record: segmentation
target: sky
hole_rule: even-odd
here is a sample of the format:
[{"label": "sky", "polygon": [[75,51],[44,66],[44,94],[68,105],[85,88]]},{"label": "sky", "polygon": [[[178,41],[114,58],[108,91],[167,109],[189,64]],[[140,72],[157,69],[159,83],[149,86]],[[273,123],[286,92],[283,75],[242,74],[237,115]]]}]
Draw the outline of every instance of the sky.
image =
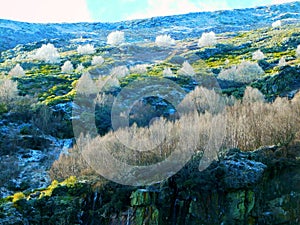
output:
[{"label": "sky", "polygon": [[237,0],[153,0],[0,0],[0,18],[28,22],[48,23],[49,22],[113,22],[125,20],[148,18],[156,16],[160,16],[182,14],[191,12],[210,11],[238,8],[254,7],[264,5],[277,4],[296,1],[294,0]]}]

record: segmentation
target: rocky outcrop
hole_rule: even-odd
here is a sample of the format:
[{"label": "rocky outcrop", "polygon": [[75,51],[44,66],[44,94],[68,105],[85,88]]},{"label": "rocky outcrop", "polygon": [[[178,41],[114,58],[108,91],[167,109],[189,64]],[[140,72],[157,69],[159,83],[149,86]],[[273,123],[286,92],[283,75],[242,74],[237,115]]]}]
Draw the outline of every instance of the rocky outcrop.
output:
[{"label": "rocky outcrop", "polygon": [[175,225],[188,224],[254,224],[299,224],[300,218],[300,172],[299,149],[294,149],[292,154],[279,147],[268,147],[251,152],[242,152],[237,149],[232,149],[221,159],[212,163],[206,170],[199,172],[198,167],[199,161],[194,159],[177,174],[164,182],[153,186],[141,189],[109,183],[103,184],[98,188],[93,184],[82,181],[75,182],[73,178],[59,184],[54,182],[46,189],[41,189],[31,193],[27,193],[19,199],[14,196],[0,200],[0,224],[134,224],[138,225],[147,224],[153,225],[158,224]]},{"label": "rocky outcrop", "polygon": [[267,77],[257,81],[251,84],[251,86],[259,89],[263,94],[269,98],[273,99],[277,96],[282,96],[286,97],[293,98],[295,94],[300,88],[300,69],[296,67],[284,66],[279,72],[279,73],[273,76]]},{"label": "rocky outcrop", "polygon": [[[243,153],[237,150],[232,150],[219,162],[213,163],[208,169],[197,175],[195,174],[191,177],[183,184],[192,183],[188,189],[180,184],[181,182],[176,181],[176,186],[177,193],[175,199],[177,210],[177,214],[174,224],[276,224],[297,224],[299,220],[299,208],[294,207],[300,203],[299,192],[299,176],[296,175],[299,171],[300,162],[292,159],[285,159],[275,156],[280,150],[274,147],[262,149],[252,153]],[[287,183],[292,185],[286,185]]]}]

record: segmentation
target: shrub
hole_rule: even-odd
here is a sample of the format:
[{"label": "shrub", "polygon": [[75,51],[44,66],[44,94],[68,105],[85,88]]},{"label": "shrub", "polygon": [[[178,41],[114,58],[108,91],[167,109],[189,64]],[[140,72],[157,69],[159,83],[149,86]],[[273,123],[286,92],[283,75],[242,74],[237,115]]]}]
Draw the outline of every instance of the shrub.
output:
[{"label": "shrub", "polygon": [[81,55],[83,55],[94,54],[95,52],[94,46],[90,44],[85,44],[87,45],[81,45],[77,47],[77,52]]},{"label": "shrub", "polygon": [[243,100],[235,103],[232,107],[228,107],[226,111],[227,127],[225,146],[228,148],[236,147],[246,151],[256,149],[262,146],[277,145],[286,146],[292,142],[299,131],[300,122],[299,119],[299,111],[300,101],[290,101],[284,98],[278,98],[272,103],[264,102],[259,91],[251,88],[247,88]]},{"label": "shrub", "polygon": [[137,65],[130,67],[130,72],[132,73],[139,74],[143,74],[147,73],[147,66],[149,65],[144,64],[140,64],[138,65]]},{"label": "shrub", "polygon": [[6,78],[2,79],[0,79],[0,102],[8,105],[12,103],[18,96],[17,82],[11,80]]},{"label": "shrub", "polygon": [[228,80],[230,80],[238,82],[248,83],[256,79],[258,79],[262,77],[264,73],[263,69],[257,64],[259,63],[252,63],[247,61],[243,61],[242,63],[237,66],[232,66],[231,68],[227,69],[223,69],[218,76],[219,79]]},{"label": "shrub", "polygon": [[300,45],[298,45],[296,51],[296,57],[300,58]]},{"label": "shrub", "polygon": [[180,104],[179,108],[181,112],[185,112],[186,114],[194,111],[195,110],[200,113],[203,113],[208,112],[212,114],[217,114],[223,111],[225,107],[226,99],[219,94],[214,90],[210,90],[206,88],[202,87],[196,87],[194,90],[187,94]]},{"label": "shrub", "polygon": [[119,67],[115,67],[111,70],[110,74],[111,76],[116,78],[119,79],[120,79],[128,75],[129,75],[130,72],[129,71],[127,67],[125,66],[117,66]]},{"label": "shrub", "polygon": [[167,68],[164,68],[163,72],[163,76],[166,77],[173,77],[174,75],[172,71],[169,67],[165,67]]},{"label": "shrub", "polygon": [[215,33],[211,31],[212,32],[207,33],[203,33],[201,37],[198,42],[198,46],[200,47],[213,46],[217,44],[216,36]]},{"label": "shrub", "polygon": [[282,24],[280,20],[278,20],[272,23],[272,27],[275,28],[281,27]]},{"label": "shrub", "polygon": [[48,43],[47,45],[43,44],[41,48],[38,49],[36,53],[33,57],[35,59],[45,61],[47,63],[56,63],[60,62],[60,57],[58,51],[53,44]]},{"label": "shrub", "polygon": [[20,200],[25,198],[25,196],[22,192],[18,192],[13,195],[13,199],[12,202],[14,203]]},{"label": "shrub", "polygon": [[252,55],[252,59],[255,60],[261,60],[265,58],[265,56],[261,50],[259,50],[255,51]]},{"label": "shrub", "polygon": [[195,74],[195,72],[193,68],[188,62],[189,61],[185,61],[182,66],[182,67],[178,72],[179,75],[188,76],[194,76]]},{"label": "shrub", "polygon": [[14,68],[10,70],[9,75],[13,77],[23,76],[25,75],[25,71],[23,69],[20,65],[21,64],[17,64]]},{"label": "shrub", "polygon": [[62,73],[72,73],[74,69],[74,68],[71,62],[70,61],[66,61],[62,67],[61,68]]},{"label": "shrub", "polygon": [[169,47],[176,44],[175,40],[173,38],[172,39],[170,35],[159,35],[158,37],[157,35],[155,42],[157,46],[162,47]]},{"label": "shrub", "polygon": [[102,65],[104,62],[104,58],[101,56],[94,56],[92,59],[91,65],[92,64],[94,66]]},{"label": "shrub", "polygon": [[65,185],[68,187],[74,187],[77,182],[77,180],[76,176],[73,175],[71,176],[66,179],[60,184]]},{"label": "shrub", "polygon": [[125,42],[125,39],[124,32],[120,31],[113,31],[115,32],[111,32],[107,37],[107,44],[112,45],[119,45]]},{"label": "shrub", "polygon": [[[300,103],[299,101],[291,101],[286,98],[282,98],[278,97],[272,104],[272,112],[265,121],[269,121],[265,126],[265,128],[269,129],[269,134],[272,140],[265,140],[270,141],[274,144],[278,144],[283,146],[287,146],[295,139],[296,135],[299,131],[300,124],[299,123],[299,111],[298,111]],[[273,116],[276,115],[276,118]]]},{"label": "shrub", "polygon": [[52,180],[57,180],[62,181],[72,176],[80,177],[88,175],[96,174],[90,167],[80,153],[80,152],[76,144],[73,148],[68,150],[68,154],[61,154],[57,160],[53,163],[49,173]]}]

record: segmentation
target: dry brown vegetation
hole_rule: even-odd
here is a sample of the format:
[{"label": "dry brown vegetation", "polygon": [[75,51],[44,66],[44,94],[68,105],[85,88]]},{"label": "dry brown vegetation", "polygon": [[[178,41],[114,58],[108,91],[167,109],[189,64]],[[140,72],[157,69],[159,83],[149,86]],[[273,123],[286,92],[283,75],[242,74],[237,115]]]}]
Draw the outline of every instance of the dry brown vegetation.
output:
[{"label": "dry brown vegetation", "polygon": [[[203,154],[204,169],[212,160],[217,158],[219,152],[231,148],[238,148],[245,151],[251,151],[263,146],[275,145],[288,146],[300,132],[300,98],[298,94],[292,101],[285,98],[278,98],[273,102],[266,102],[263,95],[256,89],[248,87],[245,92],[243,99],[239,100],[219,95],[213,90],[198,87],[185,98],[180,106],[183,113],[177,121],[170,121],[160,118],[147,127],[139,127],[135,125],[117,130],[92,139],[82,138],[77,152],[67,155],[62,155],[59,160],[54,163],[51,172],[53,178],[64,178],[71,175],[79,175],[85,174],[88,166],[82,157],[78,158],[81,151],[88,155],[88,163],[94,168],[97,164],[106,165],[109,169],[114,162],[108,160],[105,154],[109,154],[119,161],[135,165],[148,165],[166,160],[175,152],[184,158],[188,158],[195,153]],[[121,170],[126,169],[116,164],[112,167]],[[110,173],[115,171],[104,171]]]},{"label": "dry brown vegetation", "polygon": [[50,173],[50,177],[54,180],[55,179],[61,181],[66,179],[71,176],[81,177],[94,174],[96,173],[91,169],[82,156],[77,146],[75,146],[71,149],[69,149],[69,153],[67,154],[61,154],[58,160],[55,161],[52,166],[49,172]]},{"label": "dry brown vegetation", "polygon": [[12,108],[12,104],[11,104],[18,96],[17,82],[15,82],[7,78],[4,78],[0,77],[0,113],[3,111],[7,111],[11,109]]},{"label": "dry brown vegetation", "polygon": [[257,89],[247,88],[244,97],[242,101],[238,101],[231,107],[227,107],[227,128],[225,144],[226,147],[236,147],[246,151],[254,150],[262,146],[275,145],[286,146],[290,144],[295,138],[300,129],[299,111],[300,101],[296,97],[292,102],[286,98],[278,98],[272,103],[265,102],[262,95]]}]

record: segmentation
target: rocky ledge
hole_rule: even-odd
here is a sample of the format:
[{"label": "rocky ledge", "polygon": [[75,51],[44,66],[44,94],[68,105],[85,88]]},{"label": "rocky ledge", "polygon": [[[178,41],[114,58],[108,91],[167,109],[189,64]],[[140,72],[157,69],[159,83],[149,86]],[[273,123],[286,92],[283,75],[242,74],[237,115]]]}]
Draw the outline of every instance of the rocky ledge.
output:
[{"label": "rocky ledge", "polygon": [[298,147],[286,149],[273,146],[259,149],[253,152],[242,152],[237,149],[231,149],[222,157],[218,161],[214,161],[207,169],[201,172],[198,169],[199,161],[195,158],[173,177],[159,184],[148,187],[142,187],[136,188],[119,185],[109,182],[97,186],[96,182],[77,180],[74,176],[61,183],[55,181],[47,188],[28,193],[18,193],[14,195],[0,200],[0,224],[97,224],[198,224],[248,224],[300,224],[300,164]]}]

